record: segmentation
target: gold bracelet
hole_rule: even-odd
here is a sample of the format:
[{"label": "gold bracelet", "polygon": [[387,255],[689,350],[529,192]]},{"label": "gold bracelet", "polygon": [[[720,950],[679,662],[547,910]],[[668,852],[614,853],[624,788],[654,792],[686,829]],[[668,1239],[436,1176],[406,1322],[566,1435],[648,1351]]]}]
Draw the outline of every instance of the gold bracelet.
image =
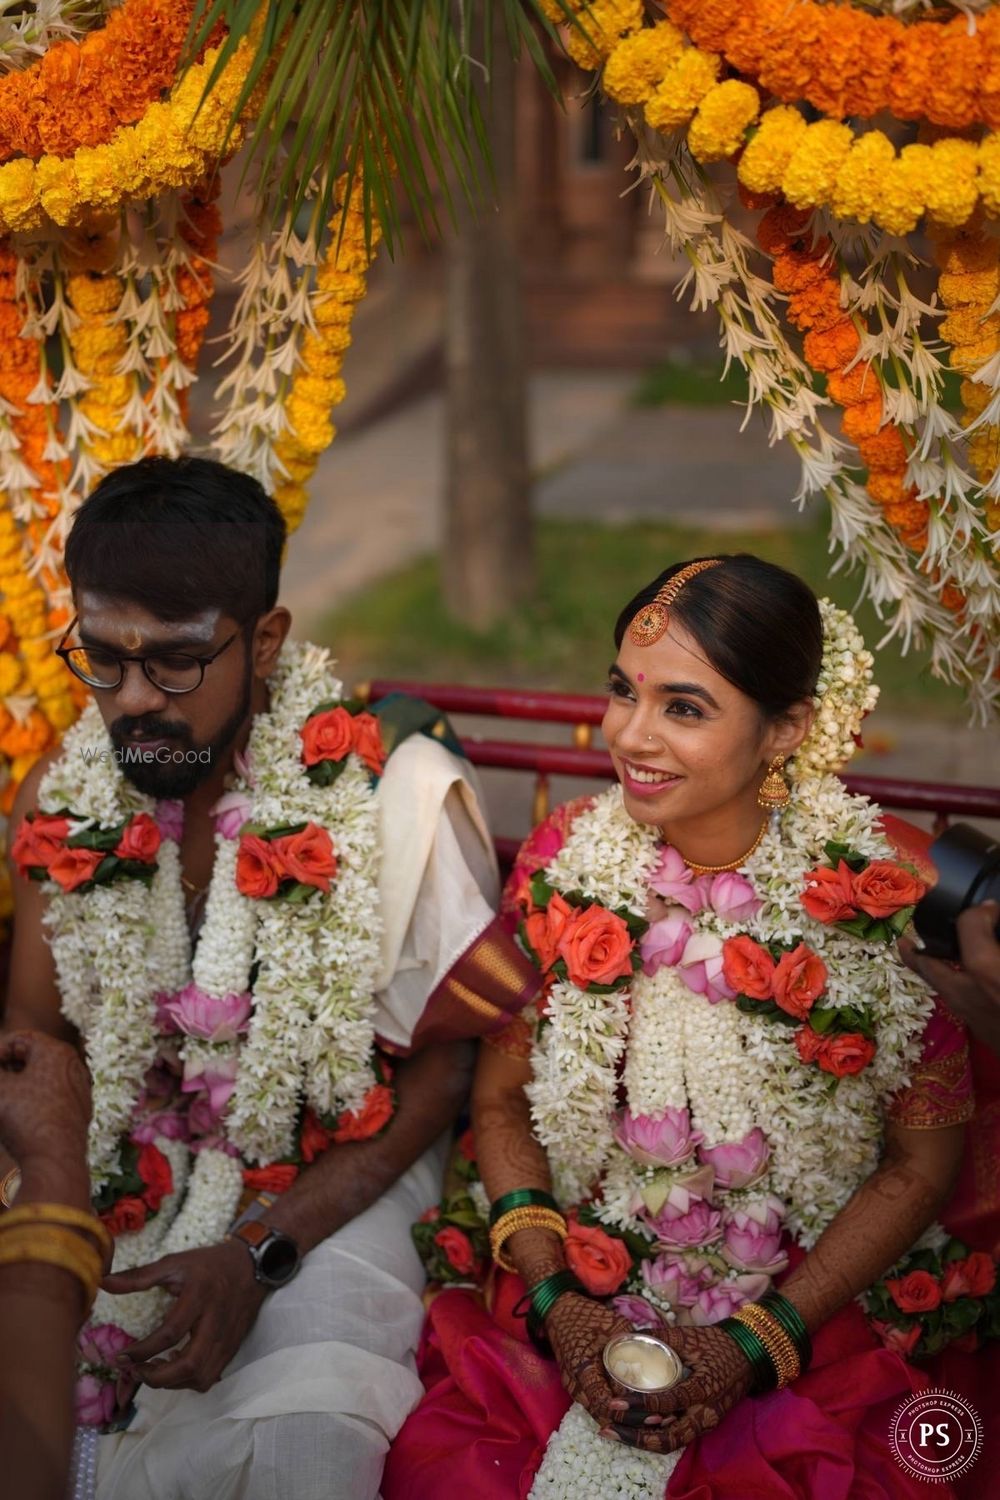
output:
[{"label": "gold bracelet", "polygon": [[21,1175],[19,1167],[15,1166],[6,1173],[0,1181],[0,1206],[8,1209],[12,1206],[16,1192],[20,1185]]},{"label": "gold bracelet", "polygon": [[113,1252],[113,1240],[105,1225],[94,1213],[61,1204],[35,1203],[13,1208],[0,1219],[0,1233],[21,1224],[42,1223],[56,1224],[77,1229],[92,1236],[96,1241],[103,1255],[108,1256]]},{"label": "gold bracelet", "polygon": [[788,1384],[800,1375],[801,1365],[799,1353],[792,1339],[776,1317],[766,1309],[754,1303],[746,1303],[731,1315],[746,1326],[760,1339],[775,1369],[779,1389]]},{"label": "gold bracelet", "polygon": [[494,1261],[503,1269],[513,1272],[518,1268],[502,1253],[506,1240],[522,1229],[546,1229],[556,1233],[564,1240],[568,1232],[565,1218],[557,1211],[541,1206],[521,1206],[504,1213],[490,1231],[490,1245]]},{"label": "gold bracelet", "polygon": [[95,1297],[102,1271],[101,1259],[96,1249],[73,1230],[54,1227],[33,1227],[25,1225],[12,1229],[0,1237],[0,1265],[24,1262],[47,1263],[71,1272],[83,1285],[85,1297],[85,1312],[89,1313]]}]

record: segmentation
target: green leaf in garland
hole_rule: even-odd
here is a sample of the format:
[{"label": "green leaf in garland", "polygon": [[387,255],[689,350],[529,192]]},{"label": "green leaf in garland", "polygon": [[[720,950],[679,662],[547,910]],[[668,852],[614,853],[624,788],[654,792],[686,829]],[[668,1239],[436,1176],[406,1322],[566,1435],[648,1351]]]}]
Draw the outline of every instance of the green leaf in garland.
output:
[{"label": "green leaf in garland", "polygon": [[531,878],[529,888],[532,901],[536,907],[543,908],[547,907],[554,893],[554,889],[547,881],[543,871],[539,870],[535,872]]}]

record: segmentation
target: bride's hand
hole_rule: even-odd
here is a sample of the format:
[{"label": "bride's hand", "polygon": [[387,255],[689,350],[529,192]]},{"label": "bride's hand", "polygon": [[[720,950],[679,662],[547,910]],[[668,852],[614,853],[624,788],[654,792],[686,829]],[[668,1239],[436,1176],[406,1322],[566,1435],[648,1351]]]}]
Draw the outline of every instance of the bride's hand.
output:
[{"label": "bride's hand", "polygon": [[[606,1305],[575,1293],[565,1293],[555,1304],[545,1321],[545,1329],[559,1365],[563,1383],[568,1393],[588,1411],[601,1428],[607,1428],[616,1420],[621,1420],[628,1404],[611,1385],[603,1361],[603,1351],[610,1339],[633,1334],[633,1327]],[[646,1412],[642,1420],[650,1418],[654,1426],[658,1426],[663,1418]]]},{"label": "bride's hand", "polygon": [[[751,1365],[736,1342],[724,1331],[711,1327],[674,1327],[658,1330],[656,1335],[673,1347],[691,1374],[664,1393],[635,1394],[622,1414],[614,1416],[602,1435],[654,1453],[668,1453],[684,1447],[701,1434],[717,1426],[723,1415],[749,1392],[752,1380]],[[650,1412],[662,1418],[661,1425],[650,1426]]]}]

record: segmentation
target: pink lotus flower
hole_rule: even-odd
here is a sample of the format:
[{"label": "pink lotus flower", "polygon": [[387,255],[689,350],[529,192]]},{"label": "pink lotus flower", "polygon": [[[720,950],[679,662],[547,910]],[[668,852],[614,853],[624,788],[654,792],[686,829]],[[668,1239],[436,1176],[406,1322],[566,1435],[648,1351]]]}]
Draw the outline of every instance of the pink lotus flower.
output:
[{"label": "pink lotus flower", "polygon": [[78,1350],[80,1358],[87,1363],[112,1368],[116,1366],[118,1356],[134,1342],[133,1337],[114,1324],[85,1324],[78,1337]]},{"label": "pink lotus flower", "polygon": [[702,1290],[711,1279],[713,1273],[708,1266],[693,1274],[684,1261],[669,1255],[661,1255],[652,1260],[644,1259],[641,1264],[641,1274],[646,1284],[671,1303],[674,1308],[693,1306]]},{"label": "pink lotus flower", "polygon": [[181,1087],[183,1092],[197,1093],[204,1090],[207,1096],[209,1107],[217,1120],[221,1116],[235,1087],[235,1082],[238,1064],[236,1057],[227,1057],[208,1064],[200,1072],[188,1074],[186,1065],[184,1080]]},{"label": "pink lotus flower", "polygon": [[758,1180],[764,1174],[770,1153],[770,1147],[762,1131],[755,1126],[741,1141],[724,1143],[711,1148],[700,1146],[699,1159],[714,1166],[717,1185],[723,1189],[743,1188]]},{"label": "pink lotus flower", "polygon": [[726,1210],[722,1252],[726,1260],[740,1270],[766,1273],[772,1276],[787,1265],[788,1257],[781,1249],[783,1206],[779,1199],[769,1196],[743,1209]]},{"label": "pink lotus flower", "polygon": [[696,993],[704,995],[709,1002],[714,1004],[726,999],[734,999],[735,993],[726,981],[723,971],[723,943],[719,937],[711,933],[698,933],[689,939],[678,965],[678,972],[689,989]]},{"label": "pink lotus flower", "polygon": [[218,997],[210,996],[191,983],[165,1002],[163,1009],[176,1023],[179,1029],[189,1035],[199,1037],[214,1043],[233,1041],[246,1030],[252,1007],[252,998],[249,992]]},{"label": "pink lotus flower", "polygon": [[243,825],[250,820],[252,808],[250,796],[238,791],[225,792],[210,808],[210,815],[215,819],[215,830],[225,838],[231,840],[237,839]]},{"label": "pink lotus flower", "polygon": [[184,802],[179,799],[161,799],[156,803],[154,815],[161,837],[179,843],[182,837],[184,821]]},{"label": "pink lotus flower", "polygon": [[721,1232],[722,1214],[703,1198],[693,1195],[684,1188],[675,1185],[671,1190],[662,1208],[655,1216],[645,1215],[646,1221],[654,1231],[660,1245],[665,1248],[684,1249],[709,1245],[717,1241]]},{"label": "pink lotus flower", "polygon": [[615,1131],[615,1140],[634,1160],[644,1165],[675,1166],[687,1160],[703,1137],[699,1132],[692,1131],[689,1112],[685,1109],[668,1108],[657,1116],[635,1115],[626,1108]]},{"label": "pink lotus flower", "polygon": [[733,1281],[718,1283],[701,1291],[690,1311],[691,1323],[697,1326],[708,1326],[730,1316],[741,1306],[762,1296],[770,1287],[770,1279],[767,1275],[741,1276]]},{"label": "pink lotus flower", "polygon": [[133,1130],[130,1137],[133,1142],[140,1144],[154,1143],[159,1136],[172,1140],[187,1140],[188,1126],[185,1117],[176,1111],[164,1111],[149,1115]]},{"label": "pink lotus flower", "polygon": [[696,914],[704,909],[708,898],[708,881],[704,878],[695,879],[693,872],[676,849],[669,845],[664,845],[657,864],[652,873],[649,883],[651,889],[666,900],[684,907],[689,913]]},{"label": "pink lotus flower", "polygon": [[724,921],[737,923],[747,921],[756,915],[763,903],[757,896],[751,882],[737,872],[720,872],[711,880],[708,899],[713,911]]},{"label": "pink lotus flower", "polygon": [[674,1188],[684,1188],[692,1198],[711,1199],[715,1181],[715,1170],[710,1164],[697,1164],[692,1160],[692,1167],[676,1177],[659,1172],[647,1180],[634,1192],[630,1205],[630,1212],[648,1217],[659,1214]]},{"label": "pink lotus flower", "polygon": [[909,1329],[904,1329],[898,1326],[871,1319],[871,1326],[886,1348],[906,1358],[912,1351],[920,1339],[922,1330],[919,1322]]},{"label": "pink lotus flower", "polygon": [[646,975],[653,976],[661,966],[673,966],[678,962],[694,929],[679,910],[652,923],[641,940],[640,949],[643,962],[643,970]]},{"label": "pink lotus flower", "polygon": [[640,1295],[623,1294],[612,1299],[611,1305],[615,1312],[633,1325],[637,1330],[662,1328],[663,1321],[659,1313],[647,1299]]},{"label": "pink lotus flower", "polygon": [[76,1420],[80,1425],[98,1427],[107,1425],[113,1416],[116,1405],[116,1382],[102,1380],[96,1376],[88,1374],[78,1378],[75,1390]]},{"label": "pink lotus flower", "polygon": [[176,998],[175,994],[168,992],[157,992],[154,997],[155,1012],[154,1021],[157,1032],[162,1035],[169,1035],[177,1033],[180,1029],[171,1008]]}]

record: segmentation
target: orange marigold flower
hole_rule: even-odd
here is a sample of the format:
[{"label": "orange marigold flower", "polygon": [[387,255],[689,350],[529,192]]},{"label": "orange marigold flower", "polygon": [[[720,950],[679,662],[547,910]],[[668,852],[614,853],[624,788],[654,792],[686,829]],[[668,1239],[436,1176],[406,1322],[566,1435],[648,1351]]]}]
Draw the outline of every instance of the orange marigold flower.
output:
[{"label": "orange marigold flower", "polygon": [[851,319],[844,317],[828,329],[807,333],[804,340],[804,350],[807,361],[818,371],[829,372],[840,370],[855,357],[860,347],[860,336]]},{"label": "orange marigold flower", "polygon": [[863,461],[870,470],[889,470],[904,471],[907,461],[907,452],[898,428],[893,425],[886,425],[877,433],[871,436],[859,438],[857,446]]},{"label": "orange marigold flower", "polygon": [[880,386],[869,362],[863,361],[852,366],[848,371],[832,371],[828,377],[828,395],[839,404],[846,407],[870,401],[874,395],[880,400]]},{"label": "orange marigold flower", "polygon": [[881,427],[883,406],[881,393],[879,392],[866,400],[852,405],[845,410],[841,425],[844,435],[853,441],[876,434]]}]

